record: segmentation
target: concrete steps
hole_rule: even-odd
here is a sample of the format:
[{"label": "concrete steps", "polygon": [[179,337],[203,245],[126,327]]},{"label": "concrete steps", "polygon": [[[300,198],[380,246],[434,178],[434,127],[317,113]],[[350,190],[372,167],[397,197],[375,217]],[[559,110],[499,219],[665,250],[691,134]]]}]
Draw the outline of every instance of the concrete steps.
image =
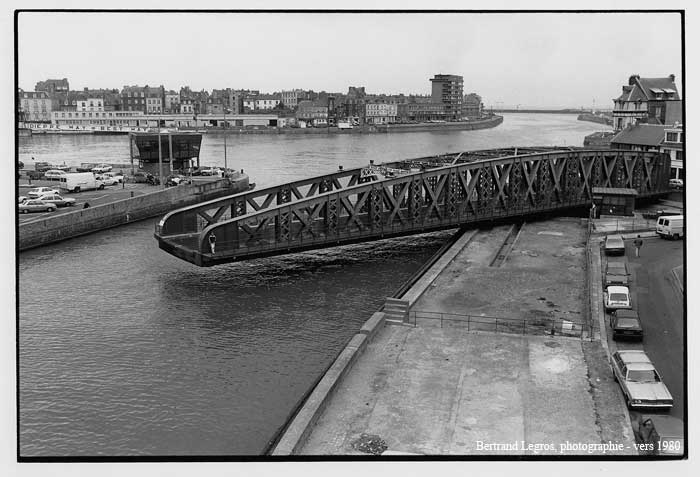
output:
[{"label": "concrete steps", "polygon": [[391,323],[407,323],[409,315],[409,301],[400,299],[391,298],[387,297],[385,303],[383,311],[385,315],[386,322]]}]

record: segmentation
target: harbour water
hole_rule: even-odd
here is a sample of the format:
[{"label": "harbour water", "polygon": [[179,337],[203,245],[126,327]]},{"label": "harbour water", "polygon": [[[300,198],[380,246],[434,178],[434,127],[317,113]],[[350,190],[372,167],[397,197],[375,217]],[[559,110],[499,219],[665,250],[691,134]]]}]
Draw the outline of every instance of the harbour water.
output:
[{"label": "harbour water", "polygon": [[[450,235],[445,232],[200,269],[158,250],[153,234],[155,220],[147,220],[22,253],[19,257],[19,381],[20,452],[22,456],[259,455],[305,393],[371,313],[434,253]],[[601,125],[576,120],[576,115],[506,114],[503,125],[489,130],[371,135],[239,135],[227,137],[227,166],[245,170],[259,187],[364,164],[465,150],[532,145],[582,145],[584,136],[601,129]],[[20,138],[20,159],[77,165],[83,162],[129,162],[127,136],[45,136]],[[224,165],[222,134],[205,134],[202,145],[201,164]]]}]

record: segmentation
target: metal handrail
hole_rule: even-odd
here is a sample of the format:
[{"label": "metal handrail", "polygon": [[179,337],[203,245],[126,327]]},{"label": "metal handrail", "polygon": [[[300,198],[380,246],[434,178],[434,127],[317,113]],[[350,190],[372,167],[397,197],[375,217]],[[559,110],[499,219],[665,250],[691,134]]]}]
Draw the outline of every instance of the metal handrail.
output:
[{"label": "metal handrail", "polygon": [[[536,329],[550,335],[560,334],[561,335],[583,337],[585,330],[590,328],[589,324],[554,318],[540,318],[534,319],[494,316],[428,311],[411,311],[409,313],[409,324],[412,316],[414,328],[416,327],[418,319],[425,320],[439,320],[441,329],[445,326],[445,322],[457,322],[466,323],[468,331],[473,331],[473,325],[491,325],[494,332],[516,332],[520,334],[527,334],[529,330]],[[565,333],[563,320],[571,323],[573,332]]]}]

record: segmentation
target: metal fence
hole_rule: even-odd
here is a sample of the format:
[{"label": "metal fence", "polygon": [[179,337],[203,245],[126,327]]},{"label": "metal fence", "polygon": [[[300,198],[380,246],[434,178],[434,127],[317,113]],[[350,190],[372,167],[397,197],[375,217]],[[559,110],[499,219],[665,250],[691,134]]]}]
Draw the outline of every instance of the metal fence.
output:
[{"label": "metal fence", "polygon": [[657,218],[636,218],[604,219],[600,219],[594,227],[593,233],[602,234],[629,232],[651,231],[655,230]]},{"label": "metal fence", "polygon": [[525,334],[545,336],[565,336],[582,338],[590,335],[590,325],[560,319],[540,318],[514,318],[464,314],[424,311],[409,311],[409,323],[417,327],[420,320],[439,324],[441,328],[451,327],[475,331],[515,334],[525,335]]}]

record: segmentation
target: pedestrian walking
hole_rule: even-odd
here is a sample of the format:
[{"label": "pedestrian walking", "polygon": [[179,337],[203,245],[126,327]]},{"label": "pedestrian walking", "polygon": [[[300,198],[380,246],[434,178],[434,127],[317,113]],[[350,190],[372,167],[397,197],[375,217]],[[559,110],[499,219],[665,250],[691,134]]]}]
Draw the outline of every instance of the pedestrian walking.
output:
[{"label": "pedestrian walking", "polygon": [[635,251],[635,256],[638,257],[640,256],[640,250],[643,244],[643,240],[642,240],[640,235],[637,235],[637,237],[634,241]]},{"label": "pedestrian walking", "polygon": [[212,255],[215,254],[215,247],[216,241],[216,237],[213,233],[209,235],[209,243]]}]

